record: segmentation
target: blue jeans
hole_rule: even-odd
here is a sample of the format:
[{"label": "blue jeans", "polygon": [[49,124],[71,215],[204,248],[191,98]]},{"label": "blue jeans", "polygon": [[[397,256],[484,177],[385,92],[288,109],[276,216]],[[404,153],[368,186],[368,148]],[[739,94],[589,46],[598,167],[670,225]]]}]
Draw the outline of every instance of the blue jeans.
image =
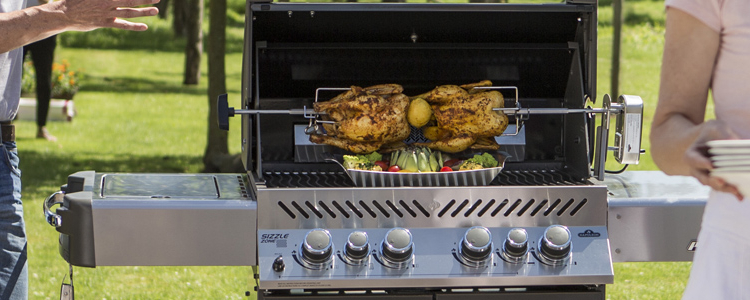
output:
[{"label": "blue jeans", "polygon": [[23,215],[23,208],[21,200],[21,186],[20,169],[18,168],[19,160],[14,142],[3,142],[0,146],[0,299],[28,299],[27,245]]}]

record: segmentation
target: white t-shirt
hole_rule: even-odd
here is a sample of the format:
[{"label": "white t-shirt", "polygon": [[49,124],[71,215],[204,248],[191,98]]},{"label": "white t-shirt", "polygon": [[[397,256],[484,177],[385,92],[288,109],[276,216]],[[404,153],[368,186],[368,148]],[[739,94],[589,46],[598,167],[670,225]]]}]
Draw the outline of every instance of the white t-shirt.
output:
[{"label": "white t-shirt", "polygon": [[[21,91],[21,80],[22,76],[23,52],[21,47],[8,52],[0,53],[0,121],[9,121],[13,119],[17,113]],[[25,1],[21,0],[2,0],[0,3],[0,13],[9,12],[23,9],[26,5]]]}]

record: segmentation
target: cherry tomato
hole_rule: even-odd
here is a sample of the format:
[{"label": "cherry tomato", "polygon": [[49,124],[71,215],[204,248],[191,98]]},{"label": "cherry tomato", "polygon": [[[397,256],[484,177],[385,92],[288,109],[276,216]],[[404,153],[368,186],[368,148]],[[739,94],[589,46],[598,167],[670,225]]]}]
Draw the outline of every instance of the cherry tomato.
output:
[{"label": "cherry tomato", "polygon": [[445,166],[441,168],[440,171],[441,172],[449,172],[454,170],[451,167]]},{"label": "cherry tomato", "polygon": [[400,167],[398,165],[394,165],[387,168],[387,171],[392,172],[398,172],[400,171]]},{"label": "cherry tomato", "polygon": [[386,170],[390,167],[389,166],[386,162],[382,161],[376,161],[375,160],[374,165],[380,166],[382,170]]},{"label": "cherry tomato", "polygon": [[450,159],[446,161],[445,161],[443,165],[446,166],[451,167],[457,164],[457,163],[461,161],[458,159]]}]

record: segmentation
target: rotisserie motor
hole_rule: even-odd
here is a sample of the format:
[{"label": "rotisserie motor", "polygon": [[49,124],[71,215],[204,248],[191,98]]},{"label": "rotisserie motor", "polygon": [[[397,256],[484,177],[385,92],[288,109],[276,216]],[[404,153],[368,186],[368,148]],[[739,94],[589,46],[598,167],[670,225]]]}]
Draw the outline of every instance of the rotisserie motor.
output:
[{"label": "rotisserie motor", "polygon": [[370,153],[379,149],[384,145],[391,143],[399,143],[408,137],[410,133],[409,125],[406,120],[406,110],[409,104],[409,98],[402,93],[403,89],[399,84],[385,84],[364,88],[352,86],[350,90],[329,101],[315,103],[314,108],[316,112],[327,113],[323,116],[323,120],[335,121],[335,124],[322,124],[328,135],[310,134],[310,141],[314,143],[331,145],[359,154]]}]

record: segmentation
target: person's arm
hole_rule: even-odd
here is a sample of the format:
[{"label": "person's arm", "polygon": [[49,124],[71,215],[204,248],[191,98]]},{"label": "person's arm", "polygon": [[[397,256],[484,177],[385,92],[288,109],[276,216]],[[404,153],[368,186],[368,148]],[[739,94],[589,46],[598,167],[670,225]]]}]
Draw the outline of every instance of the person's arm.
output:
[{"label": "person's arm", "polygon": [[690,175],[696,177],[700,182],[720,191],[730,192],[739,195],[735,187],[728,185],[720,179],[708,176],[712,167],[710,159],[706,155],[705,142],[716,139],[736,138],[735,134],[719,120],[704,121],[708,95],[720,43],[720,34],[693,16],[675,8],[668,8],[667,12],[665,41],[662,65],[659,98],[652,125],[650,140],[652,157],[659,168],[669,175]]},{"label": "person's arm", "polygon": [[158,3],[160,0],[62,0],[27,8],[19,11],[0,13],[0,54],[64,31],[88,31],[103,27],[110,27],[138,31],[147,30],[146,24],[130,22],[122,19],[156,15],[159,10],[155,7],[143,7],[139,8],[135,6],[147,5]]}]

